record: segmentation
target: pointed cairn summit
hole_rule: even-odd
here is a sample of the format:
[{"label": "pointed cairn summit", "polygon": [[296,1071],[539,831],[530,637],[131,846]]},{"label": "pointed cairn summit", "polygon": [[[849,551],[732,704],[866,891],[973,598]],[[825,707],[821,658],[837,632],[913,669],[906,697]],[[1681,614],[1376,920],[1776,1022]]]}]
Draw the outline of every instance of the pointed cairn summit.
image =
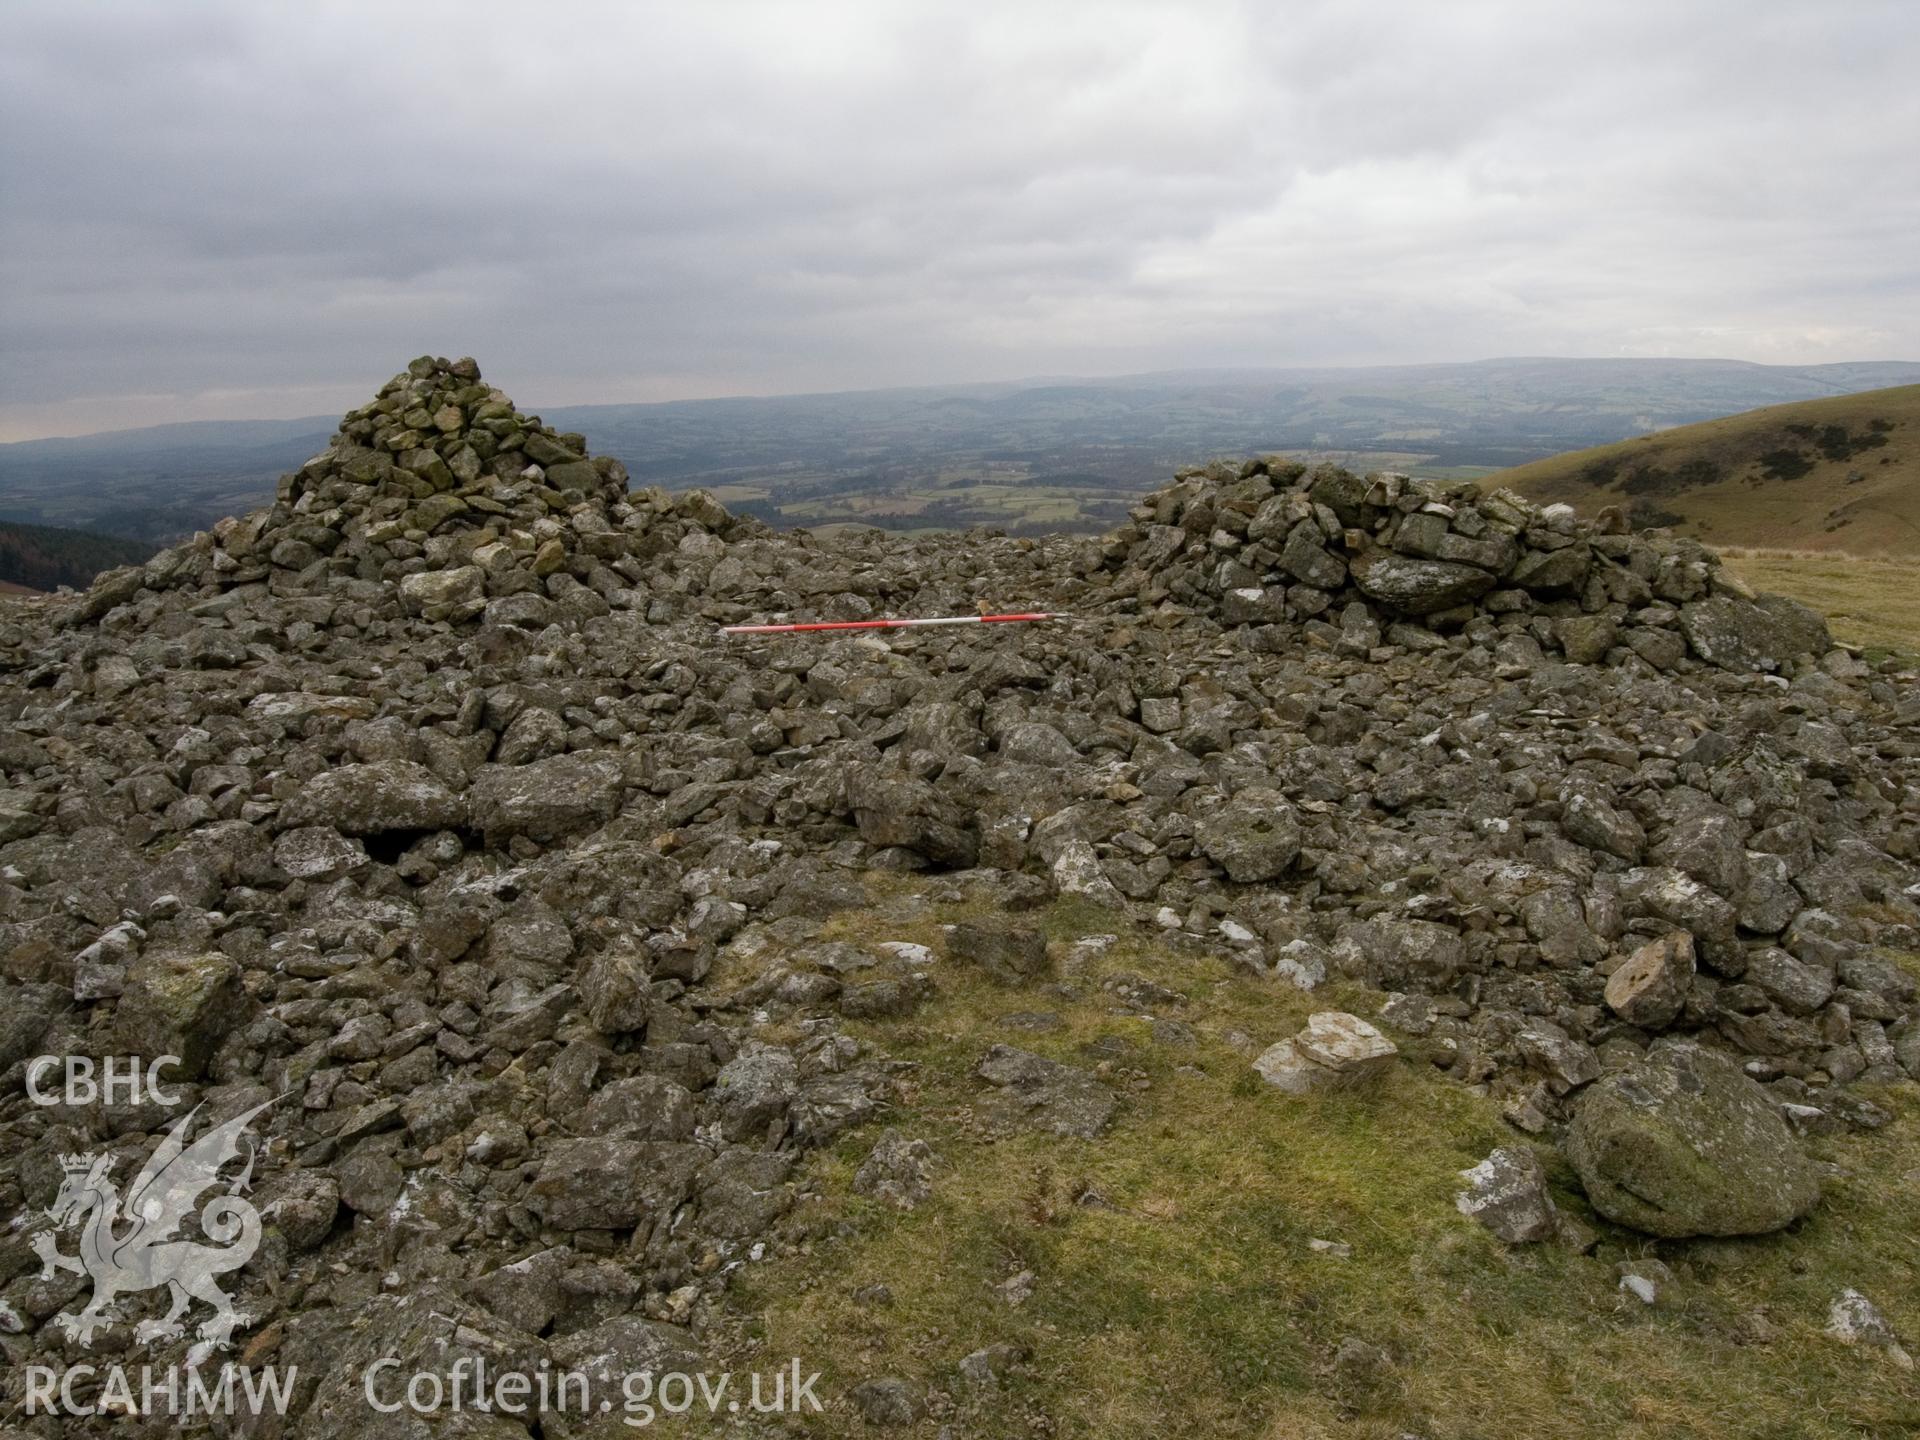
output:
[{"label": "pointed cairn summit", "polygon": [[611,595],[627,595],[646,578],[643,561],[671,539],[652,533],[663,518],[727,539],[743,524],[703,491],[674,500],[656,488],[628,495],[626,468],[612,456],[591,456],[584,435],[557,432],[482,380],[477,362],[422,356],[385,384],[371,403],[346,414],[328,447],[281,480],[272,506],[219,524],[139,566],[102,575],[73,615],[79,623],[96,620],[142,593],[195,588],[210,594],[263,584],[276,596],[348,591],[356,603],[433,622],[471,621],[498,600],[508,623],[541,624],[554,612],[606,613]]}]

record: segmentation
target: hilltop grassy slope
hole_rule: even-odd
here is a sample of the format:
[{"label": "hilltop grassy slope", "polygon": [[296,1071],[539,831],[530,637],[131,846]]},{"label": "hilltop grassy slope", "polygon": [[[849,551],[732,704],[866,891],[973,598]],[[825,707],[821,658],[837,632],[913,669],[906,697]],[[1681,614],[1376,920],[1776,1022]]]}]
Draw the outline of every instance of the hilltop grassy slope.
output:
[{"label": "hilltop grassy slope", "polygon": [[1844,643],[1861,647],[1872,657],[1880,653],[1920,655],[1920,554],[1910,558],[1864,557],[1838,552],[1798,552],[1734,548],[1725,553],[1728,566],[1756,589],[1788,595],[1824,614],[1834,637]]},{"label": "hilltop grassy slope", "polygon": [[[1543,1145],[1560,1205],[1599,1235],[1591,1254],[1551,1244],[1509,1251],[1455,1211],[1458,1174],[1496,1146],[1529,1143],[1500,1118],[1498,1105],[1410,1059],[1378,1091],[1289,1098],[1256,1080],[1245,1049],[1297,1028],[1312,1009],[1378,1006],[1350,986],[1305,994],[1157,944],[1083,902],[1059,902],[1038,917],[1062,953],[1064,988],[1021,995],[959,970],[942,970],[938,1001],[914,1017],[854,1027],[910,1067],[906,1096],[888,1120],[936,1151],[932,1200],[904,1216],[855,1191],[852,1178],[876,1139],[865,1131],[808,1162],[812,1250],[743,1269],[734,1296],[730,1364],[769,1371],[795,1355],[822,1373],[830,1407],[804,1433],[854,1437],[882,1433],[854,1417],[848,1396],[867,1377],[898,1375],[934,1412],[898,1434],[1112,1439],[1181,1434],[1273,1440],[1512,1437],[1779,1440],[1915,1433],[1920,1404],[1910,1373],[1822,1334],[1831,1298],[1847,1285],[1873,1287],[1904,1334],[1920,1329],[1920,1274],[1910,1238],[1920,1221],[1920,1153],[1913,1086],[1875,1087],[1871,1097],[1898,1117],[1882,1131],[1817,1138],[1814,1150],[1831,1168],[1825,1205],[1789,1233],[1755,1240],[1662,1242],[1611,1226],[1588,1211],[1569,1170]],[[985,1121],[973,1065],[997,1041],[1098,1070],[1128,1096],[1113,1133],[1094,1142],[999,1130]],[[937,948],[941,921],[987,918],[969,906],[894,911],[916,882],[872,882],[872,909],[837,918],[828,935],[860,943],[906,936]],[[1142,973],[1182,994],[1173,1025],[1114,1013],[1108,981]],[[1651,1307],[1620,1290],[1620,1267],[1657,1261],[1673,1275]],[[960,1360],[986,1350],[996,1378],[969,1382]]]},{"label": "hilltop grassy slope", "polygon": [[1668,524],[1718,545],[1920,557],[1920,384],[1768,407],[1527,464],[1489,476],[1486,485],[1508,485],[1539,501],[1564,501],[1588,510],[1611,503],[1626,507],[1639,524]]}]

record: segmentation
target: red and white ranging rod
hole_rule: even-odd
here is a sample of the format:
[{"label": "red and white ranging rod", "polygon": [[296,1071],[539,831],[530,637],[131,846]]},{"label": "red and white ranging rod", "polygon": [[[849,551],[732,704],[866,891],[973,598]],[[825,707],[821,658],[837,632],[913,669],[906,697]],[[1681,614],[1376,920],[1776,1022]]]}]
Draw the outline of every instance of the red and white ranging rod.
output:
[{"label": "red and white ranging rod", "polygon": [[974,624],[1034,622],[1071,618],[1060,612],[1025,612],[1017,613],[920,618],[904,618],[833,622],[721,626],[722,634],[748,635],[929,627]]}]

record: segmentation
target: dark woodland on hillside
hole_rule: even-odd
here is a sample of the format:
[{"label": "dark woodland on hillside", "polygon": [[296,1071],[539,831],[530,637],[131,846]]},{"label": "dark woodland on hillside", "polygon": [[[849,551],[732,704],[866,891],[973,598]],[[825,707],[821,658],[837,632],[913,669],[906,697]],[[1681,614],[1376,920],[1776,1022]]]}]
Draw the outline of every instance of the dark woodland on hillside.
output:
[{"label": "dark woodland on hillside", "polygon": [[104,569],[144,562],[157,548],[149,543],[73,530],[0,522],[0,580],[38,591],[51,591],[63,586],[84,588]]}]

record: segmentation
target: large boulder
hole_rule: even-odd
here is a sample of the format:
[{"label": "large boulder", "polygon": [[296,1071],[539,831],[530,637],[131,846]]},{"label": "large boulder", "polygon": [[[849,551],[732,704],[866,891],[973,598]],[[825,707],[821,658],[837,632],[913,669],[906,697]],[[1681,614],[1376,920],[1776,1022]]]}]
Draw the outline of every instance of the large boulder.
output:
[{"label": "large boulder", "polygon": [[1432,920],[1382,918],[1358,922],[1342,929],[1333,949],[1340,968],[1349,976],[1380,990],[1434,992],[1454,982],[1466,964],[1465,947],[1458,931]]},{"label": "large boulder", "polygon": [[1780,670],[1795,657],[1825,654],[1833,645],[1823,619],[1802,604],[1778,595],[1761,595],[1751,600],[1733,595],[1717,595],[1680,607],[1680,626],[1689,645],[1698,658],[1725,669],[1739,671]]},{"label": "large boulder", "polygon": [[30,797],[16,792],[0,790],[0,846],[38,834],[45,827],[46,819],[31,808]]},{"label": "large boulder", "polygon": [[[641,1426],[625,1422],[654,1418],[654,1410],[635,1410],[636,1376],[694,1375],[711,1365],[690,1334],[681,1327],[644,1318],[637,1314],[619,1314],[598,1323],[554,1338],[549,1351],[552,1366],[570,1377],[567,1384],[577,1387],[580,1420],[572,1419],[558,1406],[543,1415],[542,1433],[559,1437],[599,1437],[633,1433]],[[491,1440],[495,1432],[472,1424],[438,1427],[439,1433],[477,1436],[479,1440]],[[501,1421],[501,1436],[525,1431],[517,1420],[488,1415]],[[472,1410],[460,1417],[471,1422]]]},{"label": "large boulder", "polygon": [[1305,1030],[1268,1048],[1254,1062],[1255,1071],[1268,1083],[1288,1094],[1301,1095],[1317,1090],[1359,1087],[1376,1079],[1392,1067],[1398,1048],[1374,1027],[1359,1018],[1343,1012],[1329,1011],[1312,1014]]},{"label": "large boulder", "polygon": [[720,1070],[712,1094],[725,1133],[731,1140],[757,1139],[783,1120],[797,1093],[798,1077],[794,1055],[787,1048],[752,1041]]},{"label": "large boulder", "polygon": [[8,983],[0,987],[0,1051],[0,1069],[7,1069],[37,1052],[41,1038],[54,1023],[56,1016],[67,1007],[70,997],[63,987],[51,984],[19,985]]},{"label": "large boulder", "polygon": [[1373,488],[1369,480],[1336,466],[1322,465],[1312,471],[1307,492],[1315,503],[1327,506],[1344,525],[1351,527],[1367,525],[1378,512],[1370,498]]},{"label": "large boulder", "polygon": [[1289,534],[1280,555],[1279,566],[1302,583],[1333,591],[1345,582],[1347,575],[1347,562],[1326,550],[1318,527],[1313,521],[1304,521],[1295,525]]},{"label": "large boulder", "polygon": [[1827,1003],[1836,988],[1836,976],[1834,971],[1818,964],[1807,963],[1776,947],[1768,947],[1752,953],[1744,979],[1761,991],[1781,1009],[1793,1015],[1813,1015]]},{"label": "large boulder", "polygon": [[477,773],[471,790],[473,823],[492,841],[519,834],[537,841],[551,841],[594,826],[610,818],[620,803],[624,773],[618,761],[609,757],[572,753],[521,765],[485,765]]},{"label": "large boulder", "polygon": [[1668,867],[1638,867],[1621,875],[1619,891],[1631,914],[1650,916],[1692,933],[1698,957],[1722,974],[1735,979],[1744,971],[1748,958],[1735,937],[1738,913],[1735,906],[1684,872]]},{"label": "large boulder", "polygon": [[285,805],[281,818],[292,826],[323,825],[348,835],[455,828],[466,824],[467,803],[424,766],[406,760],[390,759],[342,766],[315,776]]},{"label": "large boulder", "polygon": [[1351,576],[1360,590],[1369,597],[1393,609],[1410,614],[1424,614],[1452,608],[1475,599],[1493,587],[1497,578],[1487,571],[1471,565],[1409,558],[1378,548],[1359,557],[1350,563]]},{"label": "large boulder", "polygon": [[1200,851],[1221,865],[1233,881],[1251,883],[1273,879],[1284,871],[1298,855],[1302,831],[1293,808],[1278,791],[1255,789],[1240,792],[1225,804],[1204,813],[1195,823],[1195,839]]},{"label": "large boulder", "polygon": [[1456,1209],[1479,1223],[1503,1243],[1514,1246],[1552,1238],[1559,1226],[1559,1217],[1548,1187],[1544,1168],[1532,1149],[1517,1146],[1497,1148],[1477,1166],[1459,1172],[1467,1187],[1456,1193]]},{"label": "large boulder", "polygon": [[1920,1021],[1912,1021],[1895,1031],[1894,1048],[1897,1062],[1913,1080],[1920,1081]]},{"label": "large boulder", "polygon": [[960,806],[935,790],[933,786],[912,776],[863,768],[848,779],[847,800],[861,837],[871,845],[910,849],[943,866],[968,867],[977,859],[979,838],[971,816]]},{"label": "large boulder", "polygon": [[478,566],[466,565],[445,570],[427,571],[403,576],[399,587],[403,602],[409,610],[431,620],[461,620],[477,614],[485,605],[485,574]]},{"label": "large boulder", "polygon": [[1673,931],[1640,947],[1620,964],[1608,978],[1604,993],[1605,1002],[1624,1020],[1652,1031],[1670,1024],[1681,1011],[1693,983],[1696,968],[1692,934],[1685,931]]},{"label": "large boulder", "polygon": [[1530,551],[1519,560],[1508,577],[1511,584],[1539,595],[1562,595],[1577,591],[1585,581],[1591,562],[1591,552],[1586,545],[1580,544],[1552,551]]},{"label": "large boulder", "polygon": [[698,1167],[708,1159],[709,1152],[699,1145],[598,1138],[564,1139],[552,1144],[530,1190],[529,1205],[549,1224],[560,1229],[619,1229],[650,1223],[685,1200]]},{"label": "large boulder", "polygon": [[955,923],[948,937],[948,953],[956,959],[979,967],[1001,983],[1016,984],[1035,979],[1045,972],[1048,960],[1045,936],[1040,930],[963,922]]},{"label": "large boulder", "polygon": [[117,1044],[126,1053],[151,1062],[166,1054],[179,1057],[180,1067],[163,1071],[162,1078],[169,1083],[200,1076],[221,1040],[240,1018],[245,994],[236,962],[220,952],[174,954],[148,953],[130,965],[116,1014]]},{"label": "large boulder", "polygon": [[1638,862],[1645,845],[1644,831],[1636,820],[1613,805],[1596,786],[1571,782],[1562,789],[1561,826],[1569,838],[1586,848],[1612,854],[1631,863]]},{"label": "large boulder", "polygon": [[368,859],[364,846],[357,840],[346,838],[328,826],[303,826],[283,832],[274,842],[272,853],[276,866],[294,879],[329,882],[366,867]]},{"label": "large boulder", "polygon": [[1794,1138],[1775,1101],[1730,1058],[1688,1042],[1668,1041],[1659,1043],[1639,1065],[1604,1077],[1588,1089],[1569,1128],[1565,1150],[1597,1212],[1619,1223],[1665,1238],[1762,1234],[1778,1230],[1808,1213],[1820,1198],[1817,1172]]},{"label": "large boulder", "polygon": [[693,1096],[685,1087],[664,1075],[642,1074],[615,1081],[597,1092],[589,1103],[580,1124],[590,1135],[602,1138],[653,1141],[684,1141],[693,1138],[696,1120]]}]

